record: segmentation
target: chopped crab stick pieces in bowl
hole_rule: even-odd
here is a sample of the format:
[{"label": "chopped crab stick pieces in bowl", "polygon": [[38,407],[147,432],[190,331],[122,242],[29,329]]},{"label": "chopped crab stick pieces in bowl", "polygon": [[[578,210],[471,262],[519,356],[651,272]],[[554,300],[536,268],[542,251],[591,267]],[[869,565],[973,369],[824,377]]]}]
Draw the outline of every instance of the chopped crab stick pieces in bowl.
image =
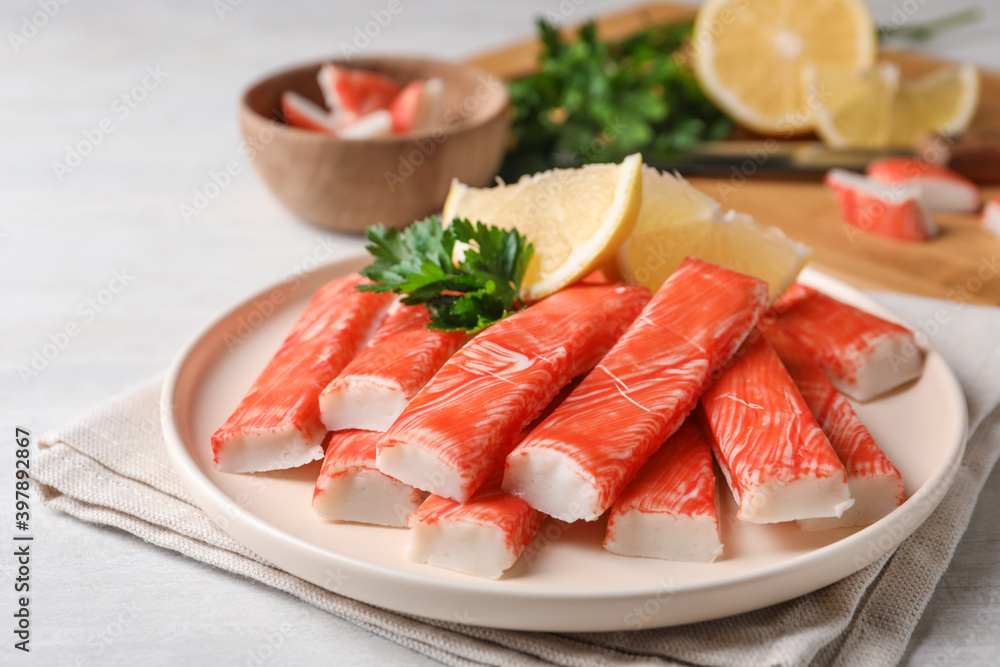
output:
[{"label": "chopped crab stick pieces in bowl", "polygon": [[833,194],[846,222],[862,230],[904,241],[924,241],[938,235],[938,230],[921,196],[921,189],[916,186],[901,184],[886,184],[858,174],[839,169],[833,169],[827,173],[824,183]]},{"label": "chopped crab stick pieces in bowl", "polygon": [[878,446],[855,412],[848,399],[840,393],[798,341],[786,332],[779,321],[763,328],[764,335],[777,353],[846,470],[849,488],[856,503],[839,518],[804,519],[798,522],[804,529],[815,530],[870,524],[890,513],[904,501],[904,488],[901,475]]},{"label": "chopped crab stick pieces in bowl", "polygon": [[466,501],[502,461],[511,443],[569,381],[593,367],[633,321],[650,297],[646,288],[617,285],[577,285],[562,290],[490,326],[461,348],[410,402],[379,442],[376,462],[380,471],[418,488],[461,502]]},{"label": "chopped crab stick pieces in bowl", "polygon": [[373,431],[351,429],[336,432],[331,435],[321,471],[316,483],[312,503],[314,511],[324,519],[399,527],[405,527],[409,517],[428,495],[421,491],[381,473],[375,466],[376,443],[381,434]]},{"label": "chopped crab stick pieces in bowl", "polygon": [[921,376],[926,353],[918,344],[912,332],[904,327],[832,298],[812,288],[796,283],[773,306],[783,327],[803,345],[840,391],[859,401],[867,401]]},{"label": "chopped crab stick pieces in bowl", "polygon": [[758,330],[749,337],[729,368],[716,379],[701,398],[701,413],[707,431],[711,433],[716,457],[738,506],[737,518],[752,523],[772,523],[819,517],[840,517],[852,506],[846,471],[778,356]]},{"label": "chopped crab stick pieces in bowl", "polygon": [[384,431],[393,423],[408,403],[463,343],[466,337],[464,332],[434,330],[427,328],[430,316],[426,306],[397,304],[362,351],[320,394],[319,401],[322,420],[328,430],[357,429]]},{"label": "chopped crab stick pieces in bowl", "polygon": [[873,161],[867,168],[867,173],[870,178],[883,183],[912,185],[920,188],[921,196],[929,209],[942,211],[971,212],[978,211],[981,204],[981,192],[979,187],[967,178],[946,167],[915,158],[899,157],[891,157]]},{"label": "chopped crab stick pieces in bowl", "polygon": [[358,291],[353,288],[365,279],[355,274],[328,283],[317,291],[278,350],[252,385],[233,413],[211,439],[215,466],[222,472],[252,472],[293,468],[323,457],[322,443],[328,433],[320,418],[318,397],[321,392],[358,352],[372,333],[393,297],[388,294]]},{"label": "chopped crab stick pieces in bowl", "polygon": [[620,555],[694,562],[712,562],[723,552],[718,517],[718,499],[716,493],[716,480],[711,446],[696,418],[693,414],[643,466],[637,476],[616,501],[610,513],[604,546],[610,552]]},{"label": "chopped crab stick pieces in bowl", "polygon": [[765,310],[769,298],[766,282],[689,257],[657,292],[635,322],[597,366],[557,409],[527,436],[508,456],[503,489],[526,500],[532,507],[563,521],[596,520],[610,507],[652,453],[671,435],[693,408],[715,370],[724,366]]},{"label": "chopped crab stick pieces in bowl", "polygon": [[409,536],[403,555],[412,561],[455,570],[477,576],[497,579],[514,564],[540,527],[545,516],[530,507],[525,501],[505,493],[501,488],[502,470],[498,470],[463,504],[437,495],[430,495],[409,518]]}]

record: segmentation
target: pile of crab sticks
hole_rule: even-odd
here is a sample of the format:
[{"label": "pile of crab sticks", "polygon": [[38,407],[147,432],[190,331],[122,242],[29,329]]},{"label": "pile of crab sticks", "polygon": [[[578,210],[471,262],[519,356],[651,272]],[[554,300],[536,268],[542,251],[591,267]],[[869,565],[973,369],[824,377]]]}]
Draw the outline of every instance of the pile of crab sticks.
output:
[{"label": "pile of crab sticks", "polygon": [[710,563],[722,554],[715,462],[736,502],[738,520],[755,523],[797,522],[806,531],[876,522],[905,500],[901,476],[858,418],[847,396],[865,402],[920,376],[925,355],[909,330],[797,283],[772,305],[765,282],[691,257],[656,292],[620,283],[587,281],[563,289],[474,334],[429,329],[426,307],[401,305],[392,294],[354,289],[366,280],[358,275],[345,276],[319,289],[280,348],[212,440],[215,465],[221,472],[244,473],[290,468],[323,458],[312,508],[324,519],[409,528],[406,558],[483,577],[498,578],[513,565],[547,517],[567,522],[607,520],[604,548],[618,555]]}]

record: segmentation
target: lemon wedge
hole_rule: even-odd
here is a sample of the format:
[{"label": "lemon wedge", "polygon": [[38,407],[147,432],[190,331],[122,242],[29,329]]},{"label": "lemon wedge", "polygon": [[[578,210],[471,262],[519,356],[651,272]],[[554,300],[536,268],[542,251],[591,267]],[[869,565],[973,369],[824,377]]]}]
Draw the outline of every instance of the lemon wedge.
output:
[{"label": "lemon wedge", "polygon": [[789,239],[779,229],[763,227],[749,216],[732,212],[723,215],[717,203],[680,178],[646,168],[643,180],[643,200],[635,230],[618,251],[618,267],[626,282],[643,285],[655,291],[687,256],[693,256],[739,272],[760,278],[768,283],[772,300],[776,299],[791,285],[806,263],[811,253],[807,247]]},{"label": "lemon wedge", "polygon": [[489,188],[475,188],[453,181],[443,209],[442,218],[445,225],[455,218],[465,218],[508,229],[517,228],[534,247],[534,253],[522,283],[522,297],[528,300],[538,299],[571,284],[614,259],[615,253],[632,231],[637,221],[642,198],[642,159],[638,153],[627,157],[619,164],[593,164],[574,169],[555,169],[523,177],[514,184],[502,184]]}]

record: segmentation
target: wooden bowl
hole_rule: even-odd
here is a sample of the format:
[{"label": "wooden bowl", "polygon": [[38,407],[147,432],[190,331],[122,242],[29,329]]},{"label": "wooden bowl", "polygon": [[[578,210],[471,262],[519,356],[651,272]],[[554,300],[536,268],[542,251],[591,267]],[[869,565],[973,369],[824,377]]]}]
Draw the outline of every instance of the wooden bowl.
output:
[{"label": "wooden bowl", "polygon": [[505,151],[509,121],[507,89],[503,82],[479,68],[423,59],[385,57],[336,61],[346,66],[376,71],[403,83],[437,76],[443,80],[443,113],[440,125],[403,136],[353,140],[290,127],[279,120],[280,98],[283,91],[293,90],[320,104],[322,97],[316,78],[320,62],[277,73],[254,84],[245,92],[238,112],[246,152],[266,185],[283,205],[298,216],[314,224],[337,231],[358,232],[375,223],[398,227],[441,210],[453,177],[473,186],[487,186],[497,171]]}]

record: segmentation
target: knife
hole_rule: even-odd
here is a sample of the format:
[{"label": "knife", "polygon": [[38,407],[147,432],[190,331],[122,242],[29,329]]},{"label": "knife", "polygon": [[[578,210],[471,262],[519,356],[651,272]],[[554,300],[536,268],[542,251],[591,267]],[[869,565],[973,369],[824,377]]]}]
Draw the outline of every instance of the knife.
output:
[{"label": "knife", "polygon": [[837,168],[863,172],[871,161],[887,157],[919,157],[948,166],[979,183],[1000,183],[1000,131],[977,131],[957,139],[934,135],[924,139],[914,148],[858,149],[836,149],[827,147],[819,141],[766,139],[706,142],[684,153],[649,162],[652,166],[694,177],[725,177],[740,181],[746,178],[763,178],[799,180],[819,180],[829,169]]}]

